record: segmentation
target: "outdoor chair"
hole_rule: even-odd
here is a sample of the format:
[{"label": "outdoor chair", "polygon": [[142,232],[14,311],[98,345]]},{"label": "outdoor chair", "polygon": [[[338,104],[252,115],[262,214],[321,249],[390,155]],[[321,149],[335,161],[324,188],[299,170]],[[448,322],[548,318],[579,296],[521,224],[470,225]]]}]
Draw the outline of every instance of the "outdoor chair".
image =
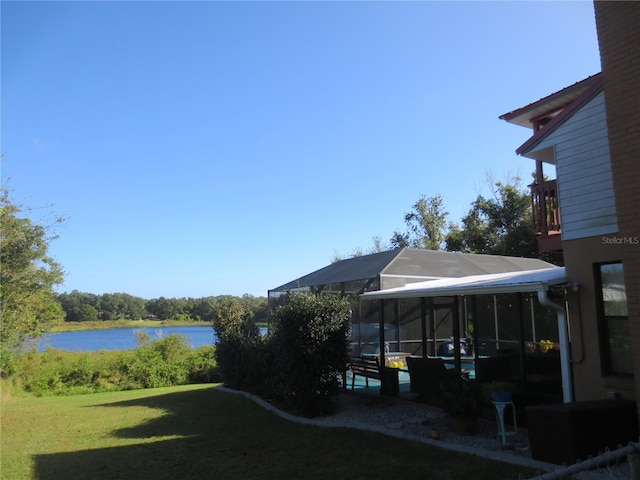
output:
[{"label": "outdoor chair", "polygon": [[446,368],[443,359],[439,358],[421,357],[416,357],[408,356],[406,361],[410,377],[410,392],[417,394],[420,399],[430,403],[439,403],[446,377]]}]

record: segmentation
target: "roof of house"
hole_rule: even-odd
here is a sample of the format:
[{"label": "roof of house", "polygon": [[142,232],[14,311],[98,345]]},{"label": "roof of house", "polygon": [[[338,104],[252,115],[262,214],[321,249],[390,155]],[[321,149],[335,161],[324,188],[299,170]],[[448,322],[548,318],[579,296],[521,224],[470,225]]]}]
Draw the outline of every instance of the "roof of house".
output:
[{"label": "roof of house", "polygon": [[378,291],[365,293],[360,296],[364,300],[372,300],[388,298],[413,298],[461,295],[472,295],[545,291],[551,286],[566,284],[566,275],[564,267],[552,267],[548,268],[515,272],[475,275],[459,278],[450,278],[414,283],[401,287]]},{"label": "roof of house", "polygon": [[283,291],[301,288],[376,278],[380,276],[393,276],[426,280],[494,273],[499,273],[550,268],[551,264],[538,259],[492,255],[455,253],[451,252],[420,249],[402,248],[343,260],[332,264],[273,289],[270,291]]},{"label": "roof of house", "polygon": [[535,133],[529,140],[516,149],[517,155],[524,155],[530,151],[544,139],[553,132],[583,106],[602,90],[602,82],[597,82],[592,85],[578,97],[576,98],[565,108],[546,125]]},{"label": "roof of house", "polygon": [[539,117],[547,113],[560,110],[572,103],[575,99],[579,97],[595,83],[601,83],[601,74],[597,73],[587,78],[538,100],[515,110],[504,114],[498,118],[514,124],[530,128],[534,128],[531,120]]}]

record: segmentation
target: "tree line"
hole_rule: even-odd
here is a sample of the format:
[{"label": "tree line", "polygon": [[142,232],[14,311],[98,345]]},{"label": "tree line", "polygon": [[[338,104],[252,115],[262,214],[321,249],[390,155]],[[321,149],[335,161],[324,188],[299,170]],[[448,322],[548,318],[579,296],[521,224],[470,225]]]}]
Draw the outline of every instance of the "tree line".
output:
[{"label": "tree line", "polygon": [[[386,242],[379,236],[373,237],[373,247],[365,251],[357,247],[349,256],[354,257],[404,247],[451,251],[456,252],[538,258],[562,266],[563,260],[561,255],[539,253],[533,225],[532,203],[529,190],[523,187],[521,178],[517,176],[510,176],[504,181],[495,181],[489,176],[487,180],[491,195],[487,196],[480,195],[472,202],[466,215],[458,223],[449,221],[449,212],[445,209],[443,195],[437,194],[432,196],[422,195],[412,206],[411,210],[404,214],[405,229],[394,231],[392,237]],[[332,260],[335,262],[346,258],[336,252]]]},{"label": "tree line", "polygon": [[226,295],[197,298],[169,298],[161,297],[148,300],[143,298],[124,293],[117,293],[95,294],[75,291],[57,294],[56,298],[65,314],[65,321],[73,322],[96,321],[129,320],[149,319],[206,322],[213,322],[222,304],[232,300],[237,301],[253,321],[266,321],[267,313],[267,297],[257,297],[247,294],[240,297]]}]

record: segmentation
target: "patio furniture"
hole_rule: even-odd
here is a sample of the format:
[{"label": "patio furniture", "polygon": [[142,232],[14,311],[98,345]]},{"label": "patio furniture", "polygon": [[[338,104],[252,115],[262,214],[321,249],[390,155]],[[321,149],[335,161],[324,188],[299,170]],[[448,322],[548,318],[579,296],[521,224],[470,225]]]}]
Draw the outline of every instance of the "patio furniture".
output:
[{"label": "patio furniture", "polygon": [[354,389],[356,376],[361,376],[365,378],[365,384],[367,389],[369,386],[369,378],[380,380],[381,384],[381,394],[386,395],[397,395],[399,391],[399,368],[380,367],[379,360],[377,357],[366,356],[364,357],[352,357],[350,364],[352,375],[352,390]]},{"label": "patio furniture", "polygon": [[[451,340],[442,343],[438,348],[437,352],[437,356],[442,357],[454,357],[455,353],[454,342]],[[460,339],[459,343],[460,347],[460,354],[463,356],[467,356],[471,354],[471,349],[467,343],[466,339]]]},{"label": "patio furniture", "polygon": [[356,376],[360,376],[365,378],[366,386],[368,389],[369,385],[369,378],[381,380],[381,374],[378,360],[374,358],[352,357],[350,361],[350,366],[352,373],[352,390],[354,389]]},{"label": "patio furniture", "polygon": [[443,390],[443,384],[446,378],[447,372],[443,359],[435,357],[426,357],[408,356],[406,360],[411,382],[410,389],[411,393],[417,393],[420,399],[430,402],[435,402],[439,401]]},{"label": "patio furniture", "polygon": [[[515,405],[513,401],[501,402],[493,401],[492,403],[494,407],[496,416],[496,421],[498,429],[498,436],[500,439],[503,446],[507,444],[506,438],[517,434],[517,425]],[[512,412],[513,430],[507,432],[504,421],[504,414],[507,407],[511,408]]]}]

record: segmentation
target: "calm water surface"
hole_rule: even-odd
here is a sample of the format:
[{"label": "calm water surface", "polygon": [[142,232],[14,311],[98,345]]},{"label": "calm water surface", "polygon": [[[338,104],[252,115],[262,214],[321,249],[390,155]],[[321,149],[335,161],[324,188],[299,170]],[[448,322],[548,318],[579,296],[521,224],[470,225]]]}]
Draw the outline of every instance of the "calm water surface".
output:
[{"label": "calm water surface", "polygon": [[[173,326],[169,327],[145,327],[121,328],[54,333],[47,334],[37,340],[37,351],[43,351],[48,347],[70,351],[122,350],[133,349],[137,347],[135,332],[140,331],[147,333],[151,339],[166,337],[171,334],[181,334],[188,338],[190,345],[195,348],[205,345],[213,345],[217,340],[214,329],[210,326]],[[266,334],[266,328],[260,328],[262,334]]]}]

